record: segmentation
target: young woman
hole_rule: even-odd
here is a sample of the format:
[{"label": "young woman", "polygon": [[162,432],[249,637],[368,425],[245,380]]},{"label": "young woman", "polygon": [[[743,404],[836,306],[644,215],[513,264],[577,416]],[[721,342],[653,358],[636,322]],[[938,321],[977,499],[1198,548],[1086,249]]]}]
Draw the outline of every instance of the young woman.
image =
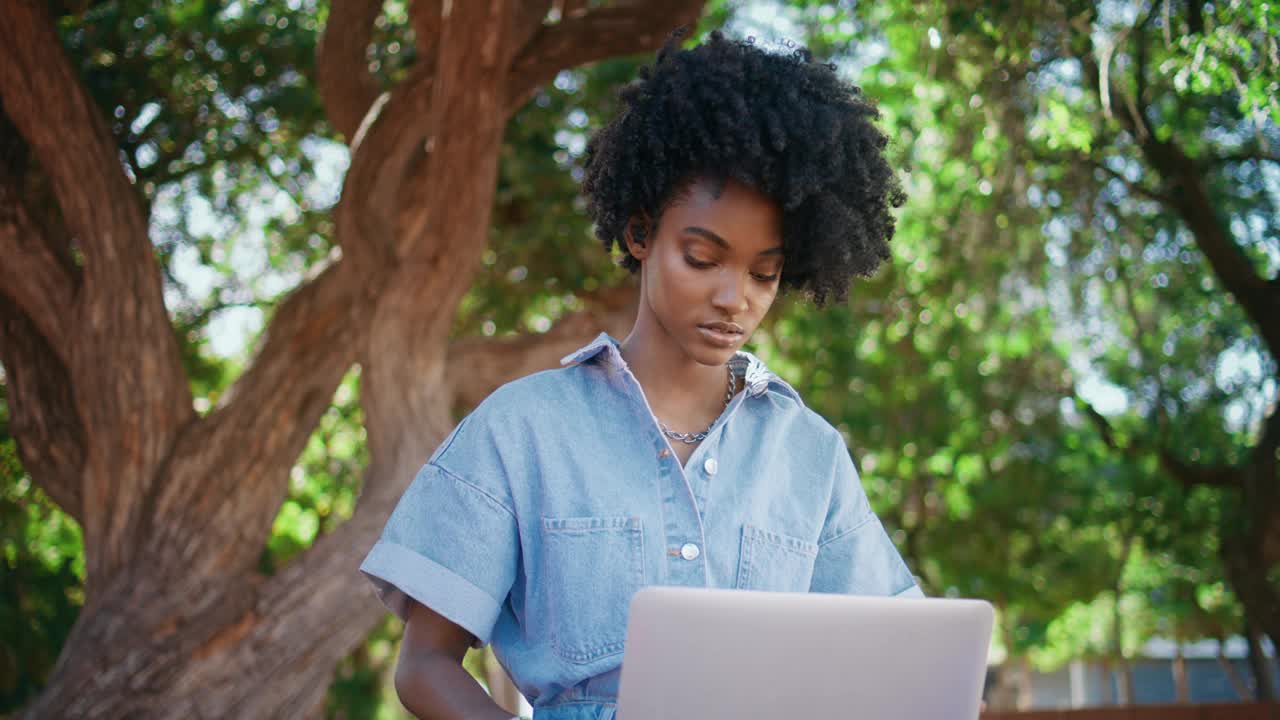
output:
[{"label": "young woman", "polygon": [[492,643],[494,653],[535,709],[535,720],[608,720],[614,717],[629,599],[641,586],[654,584],[883,595],[920,595],[920,590],[870,506],[841,435],[756,357],[741,350],[782,289],[803,293],[817,304],[844,299],[852,276],[870,274],[886,257],[903,191],[882,154],[887,138],[872,124],[879,114],[860,92],[803,50],[781,56],[713,33],[703,45],[681,51],[677,35],[621,94],[622,111],[589,143],[583,187],[600,239],[624,251],[623,266],[639,274],[640,304],[633,330],[621,343],[605,334],[563,360],[566,367],[520,379],[497,390],[463,421],[433,454],[402,498],[362,567],[388,606],[407,622],[395,685],[405,707],[422,718],[508,718],[459,665],[468,648]]}]

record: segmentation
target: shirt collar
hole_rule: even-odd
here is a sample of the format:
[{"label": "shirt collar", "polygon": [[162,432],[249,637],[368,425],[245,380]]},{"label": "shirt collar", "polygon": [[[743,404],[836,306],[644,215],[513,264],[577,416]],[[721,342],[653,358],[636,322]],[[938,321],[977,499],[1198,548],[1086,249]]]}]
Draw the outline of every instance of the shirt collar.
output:
[{"label": "shirt collar", "polygon": [[[753,398],[763,395],[771,385],[803,406],[803,402],[799,394],[791,385],[768,369],[764,362],[749,352],[738,350],[728,362],[736,376],[745,378],[746,393]],[[586,345],[561,359],[561,365],[584,363],[600,356],[605,364],[612,368],[625,367],[625,362],[620,354],[618,341],[606,332],[602,332]]]}]

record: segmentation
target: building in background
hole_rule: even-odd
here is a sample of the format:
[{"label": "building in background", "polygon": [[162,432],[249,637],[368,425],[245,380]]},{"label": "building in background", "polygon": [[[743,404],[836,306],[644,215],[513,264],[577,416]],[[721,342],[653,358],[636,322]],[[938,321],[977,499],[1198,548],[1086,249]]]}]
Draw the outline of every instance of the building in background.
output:
[{"label": "building in background", "polygon": [[[1182,644],[1181,653],[1185,672],[1187,701],[1191,703],[1251,702],[1255,696],[1255,679],[1249,667],[1247,642],[1241,637],[1233,637],[1221,644],[1216,639]],[[1051,673],[1031,672],[1029,702],[1018,709],[1063,709],[1115,705],[1120,674],[1115,666],[1096,661],[1076,660]],[[1145,644],[1139,656],[1130,660],[1134,691],[1133,704],[1173,704],[1179,701],[1175,670],[1179,648],[1172,641],[1156,638]],[[1263,649],[1272,679],[1272,687],[1280,687],[1273,645],[1264,638]],[[992,686],[1003,668],[993,668],[987,687]]]}]

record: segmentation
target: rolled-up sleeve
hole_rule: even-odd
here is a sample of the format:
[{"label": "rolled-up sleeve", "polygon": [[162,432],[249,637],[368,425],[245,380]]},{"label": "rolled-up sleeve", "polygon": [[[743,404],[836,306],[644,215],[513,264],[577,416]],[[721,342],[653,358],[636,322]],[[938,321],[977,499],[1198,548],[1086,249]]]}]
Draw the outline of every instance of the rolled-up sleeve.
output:
[{"label": "rolled-up sleeve", "polygon": [[382,602],[402,619],[406,619],[409,597],[468,630],[476,639],[477,648],[488,643],[503,604],[513,584],[519,556],[519,539],[515,514],[500,493],[472,482],[438,465],[433,459],[421,469],[392,512],[381,536],[359,568],[372,581]]},{"label": "rolled-up sleeve", "polygon": [[833,485],[831,502],[818,545],[818,551],[810,587],[810,592],[884,596],[923,597],[923,593],[879,519],[871,508],[857,472],[841,438],[833,451]]}]

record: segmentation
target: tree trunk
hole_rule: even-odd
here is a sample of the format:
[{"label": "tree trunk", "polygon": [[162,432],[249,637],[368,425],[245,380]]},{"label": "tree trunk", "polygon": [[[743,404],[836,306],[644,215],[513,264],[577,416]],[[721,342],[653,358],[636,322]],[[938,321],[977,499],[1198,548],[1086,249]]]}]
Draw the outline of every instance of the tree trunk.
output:
[{"label": "tree trunk", "polygon": [[1178,704],[1188,704],[1190,700],[1190,694],[1186,663],[1180,639],[1175,645],[1175,656],[1172,665],[1172,671],[1175,689],[1175,699]]},{"label": "tree trunk", "polygon": [[1100,663],[1100,668],[1102,673],[1103,685],[1106,691],[1106,698],[1107,704],[1114,705],[1118,704],[1119,700],[1119,693],[1117,689],[1117,679],[1112,666],[1112,662],[1110,658],[1103,658]]},{"label": "tree trunk", "polygon": [[[591,9],[544,27],[547,3],[416,1],[411,8],[421,57],[403,82],[375,102],[366,77],[343,82],[364,72],[366,38],[379,0],[336,0],[316,64],[327,112],[353,146],[334,226],[342,257],[291,294],[277,309],[252,363],[207,417],[196,416],[160,291],[160,277],[137,196],[121,169],[107,126],[65,54],[42,1],[5,0],[0,12],[0,90],[4,115],[57,197],[59,223],[38,222],[22,197],[29,178],[8,165],[0,171],[0,357],[10,379],[13,429],[26,470],[82,524],[87,561],[86,601],[43,694],[22,712],[27,718],[255,718],[315,714],[338,664],[386,614],[355,569],[415,471],[449,430],[456,397],[481,398],[499,382],[554,363],[553,353],[583,343],[617,313],[573,315],[557,330],[507,345],[473,340],[455,347],[462,359],[488,358],[488,371],[472,379],[454,370],[447,330],[484,249],[503,128],[512,110],[563,67],[657,47],[674,26],[696,20],[702,1],[676,0]],[[372,458],[354,516],[270,577],[255,568],[287,489],[290,470],[345,373],[358,361],[363,367],[361,392]],[[83,263],[66,263],[73,238]]]},{"label": "tree trunk", "polygon": [[1133,545],[1133,539],[1126,539],[1121,553],[1118,574],[1113,591],[1114,592],[1112,637],[1114,658],[1117,664],[1118,674],[1116,685],[1116,705],[1130,706],[1134,701],[1134,685],[1132,669],[1125,652],[1123,638],[1123,615],[1121,611],[1121,603],[1123,595],[1123,576]]},{"label": "tree trunk", "polygon": [[1218,641],[1217,660],[1224,673],[1227,677],[1237,695],[1237,699],[1244,701],[1250,700],[1252,695],[1247,685],[1236,669],[1233,663],[1226,657],[1225,650],[1225,645],[1223,639],[1219,638]]},{"label": "tree trunk", "polygon": [[1004,661],[997,670],[995,682],[988,695],[989,709],[1003,711],[1016,710],[1018,701],[1018,673],[1016,669],[1019,665],[1019,659],[1014,653],[1014,638],[1013,629],[1015,622],[1002,605],[999,612],[1000,621],[1000,630],[1007,655]]},{"label": "tree trunk", "polygon": [[1029,657],[1024,655],[1019,661],[1019,680],[1017,686],[1017,697],[1016,706],[1019,711],[1031,710],[1034,705],[1034,676]]},{"label": "tree trunk", "polygon": [[1260,637],[1256,630],[1246,621],[1245,633],[1248,644],[1248,661],[1255,680],[1255,699],[1261,702],[1268,702],[1276,698],[1270,663],[1263,652]]},{"label": "tree trunk", "polygon": [[1128,706],[1133,704],[1135,691],[1132,667],[1127,658],[1121,657],[1117,659],[1118,674],[1117,677],[1117,700],[1116,704],[1122,706]]},{"label": "tree trunk", "polygon": [[1265,569],[1276,566],[1277,562],[1270,538],[1278,525],[1269,509],[1274,500],[1277,482],[1274,451],[1268,460],[1259,449],[1254,451],[1254,462],[1240,471],[1242,495],[1234,503],[1236,520],[1223,529],[1219,551],[1229,584],[1243,606],[1247,624],[1257,632],[1273,638],[1280,637],[1280,589],[1275,586]]}]

